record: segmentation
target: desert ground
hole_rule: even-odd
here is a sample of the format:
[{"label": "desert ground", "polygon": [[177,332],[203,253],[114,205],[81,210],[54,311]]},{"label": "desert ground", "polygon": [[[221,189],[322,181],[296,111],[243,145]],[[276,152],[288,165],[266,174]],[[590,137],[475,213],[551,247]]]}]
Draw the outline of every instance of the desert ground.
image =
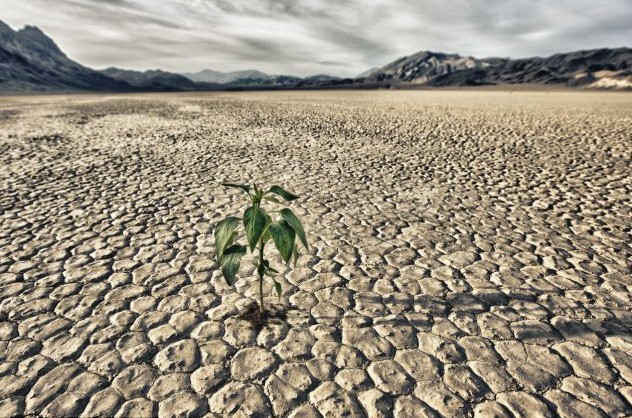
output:
[{"label": "desert ground", "polygon": [[[620,417],[632,415],[632,94],[567,91],[434,91],[372,91],[13,96],[0,97],[0,416],[319,417]],[[289,205],[302,219],[311,245],[295,269],[282,270],[283,297],[277,298],[271,283],[266,283],[266,304],[277,313],[260,328],[241,315],[258,299],[255,272],[246,259],[236,287],[226,285],[214,260],[213,225],[227,215],[241,215],[247,204],[240,191],[220,186],[226,181],[281,185],[302,197]]]}]

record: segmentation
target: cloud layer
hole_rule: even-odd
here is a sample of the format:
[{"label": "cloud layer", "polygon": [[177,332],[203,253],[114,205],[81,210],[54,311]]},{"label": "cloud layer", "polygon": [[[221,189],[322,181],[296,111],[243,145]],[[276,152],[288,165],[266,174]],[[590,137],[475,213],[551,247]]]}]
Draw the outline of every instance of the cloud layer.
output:
[{"label": "cloud layer", "polygon": [[371,67],[380,66],[398,57],[422,50],[452,52],[480,57],[493,56],[522,57],[601,47],[632,46],[632,2],[628,0],[371,0],[165,0],[0,0],[1,19],[16,28],[28,24],[37,25],[54,39],[70,57],[86,65],[97,68],[113,66],[135,69],[159,68],[181,72],[196,71],[206,68],[223,71],[255,68],[269,73],[303,75],[322,73],[344,76],[353,76]]}]

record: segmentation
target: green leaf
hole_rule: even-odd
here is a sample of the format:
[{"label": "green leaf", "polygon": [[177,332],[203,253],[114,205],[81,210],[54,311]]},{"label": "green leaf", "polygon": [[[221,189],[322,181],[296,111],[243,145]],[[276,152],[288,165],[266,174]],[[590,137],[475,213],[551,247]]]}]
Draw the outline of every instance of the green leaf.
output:
[{"label": "green leaf", "polygon": [[280,283],[276,281],[274,281],[274,283],[275,289],[280,300],[282,293],[282,287]]},{"label": "green leaf", "polygon": [[298,245],[296,245],[294,246],[293,255],[293,267],[296,267],[300,254],[298,249]]},{"label": "green leaf", "polygon": [[[265,228],[263,233],[261,237],[261,240],[265,243],[267,243],[271,238],[269,228]],[[266,212],[266,225],[269,225],[271,222],[272,224],[272,219]]]},{"label": "green leaf", "polygon": [[267,221],[266,213],[258,206],[251,206],[244,212],[244,225],[246,232],[246,234],[251,251],[253,251],[257,244],[259,239],[265,228]]},{"label": "green leaf", "polygon": [[246,253],[246,246],[238,245],[233,245],[225,250],[221,265],[222,274],[226,281],[230,286],[233,286],[235,282],[235,277],[239,269],[242,256]]},{"label": "green leaf", "polygon": [[296,233],[305,248],[308,249],[308,245],[303,227],[301,222],[290,209],[285,208],[280,211],[282,217],[292,228]]},{"label": "green leaf", "polygon": [[272,196],[266,196],[262,199],[269,201],[279,204],[282,203],[279,200]]},{"label": "green leaf", "polygon": [[292,255],[295,242],[295,232],[285,220],[284,220],[271,223],[269,227],[272,238],[284,262],[288,263]]},{"label": "green leaf", "polygon": [[[271,238],[271,235],[268,227],[267,229],[265,229],[264,233],[263,233],[261,238],[264,243],[268,242]],[[267,222],[270,223],[271,221]]]},{"label": "green leaf", "polygon": [[281,187],[277,185],[274,185],[267,191],[275,194],[281,197],[287,201],[291,201],[299,198],[295,195],[285,190]]},{"label": "green leaf", "polygon": [[269,267],[268,266],[265,270],[265,275],[269,276],[270,277],[275,277],[279,272],[273,268]]},{"label": "green leaf", "polygon": [[230,216],[223,220],[218,223],[216,227],[214,232],[216,249],[216,257],[219,263],[221,262],[225,249],[232,244],[236,235],[235,230],[239,222],[236,217]]},{"label": "green leaf", "polygon": [[248,184],[244,184],[226,183],[222,183],[223,186],[227,187],[238,188],[242,190],[247,193],[250,191],[250,187]]}]

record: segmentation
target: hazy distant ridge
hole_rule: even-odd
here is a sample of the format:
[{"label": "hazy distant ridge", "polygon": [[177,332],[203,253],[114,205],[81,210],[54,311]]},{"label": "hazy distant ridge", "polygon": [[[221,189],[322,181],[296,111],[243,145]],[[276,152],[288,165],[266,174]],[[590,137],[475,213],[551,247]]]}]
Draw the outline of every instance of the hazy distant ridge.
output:
[{"label": "hazy distant ridge", "polygon": [[242,79],[259,79],[264,80],[274,77],[257,70],[248,70],[228,72],[222,72],[206,69],[195,73],[182,73],[182,75],[195,82],[209,83],[226,84]]},{"label": "hazy distant ridge", "polygon": [[140,71],[126,70],[113,67],[110,67],[99,71],[103,74],[113,79],[123,81],[134,87],[143,89],[160,90],[174,90],[178,91],[185,90],[195,90],[197,87],[196,83],[181,75],[160,70],[149,70],[142,72]]},{"label": "hazy distant ridge", "polygon": [[526,84],[570,86],[600,88],[632,89],[632,48],[599,49],[558,54],[544,58],[537,57],[522,59],[498,58],[480,58],[427,51],[422,51],[398,59],[382,67],[366,71],[355,78],[342,79],[322,74],[304,78],[287,75],[270,75],[257,70],[222,72],[206,69],[199,72],[178,74],[161,70],[136,71],[111,67],[98,71],[86,67],[68,58],[51,39],[36,27],[28,26],[16,31],[0,20],[0,92],[93,90],[100,91],[170,91],[254,89],[349,88],[365,88],[427,86],[465,86]]}]

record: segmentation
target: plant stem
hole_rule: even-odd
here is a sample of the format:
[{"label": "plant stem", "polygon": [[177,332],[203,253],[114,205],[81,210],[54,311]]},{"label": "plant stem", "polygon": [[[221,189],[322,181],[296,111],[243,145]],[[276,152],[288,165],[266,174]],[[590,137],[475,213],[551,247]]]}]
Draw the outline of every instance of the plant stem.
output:
[{"label": "plant stem", "polygon": [[259,309],[260,315],[263,315],[263,309],[264,311],[263,304],[264,304],[263,299],[263,287],[264,271],[261,267],[263,266],[264,260],[264,249],[265,243],[260,238],[259,245],[259,266],[262,266],[258,269],[259,277],[259,290],[260,294]]}]

